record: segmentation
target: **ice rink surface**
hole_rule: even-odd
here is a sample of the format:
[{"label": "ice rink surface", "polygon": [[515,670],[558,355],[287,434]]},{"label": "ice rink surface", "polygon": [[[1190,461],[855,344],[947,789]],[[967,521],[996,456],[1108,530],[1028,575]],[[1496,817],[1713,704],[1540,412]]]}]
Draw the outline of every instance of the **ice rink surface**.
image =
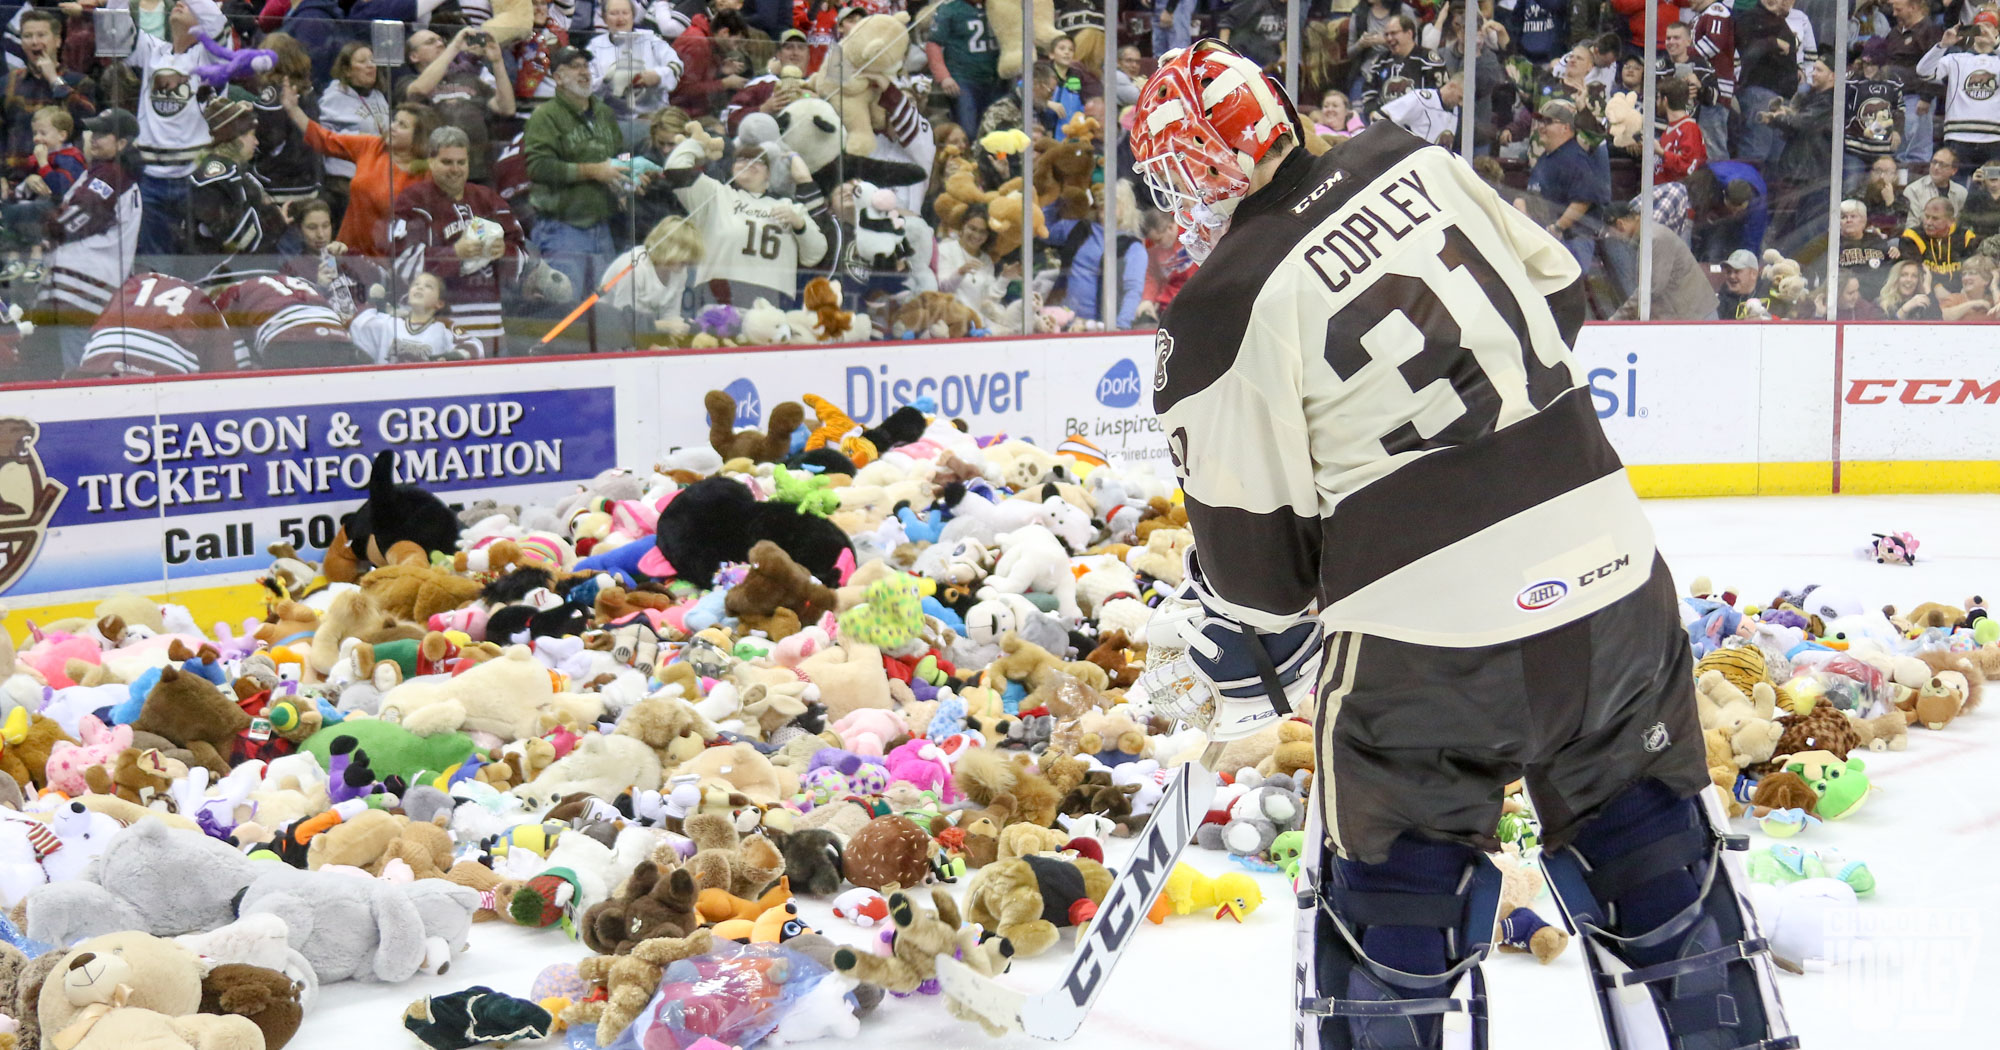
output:
[{"label": "ice rink surface", "polygon": [[[1794,1027],[1810,1050],[1874,1050],[1901,1045],[1954,1050],[1994,1045],[1992,1015],[1981,1014],[1974,990],[2000,988],[2000,909],[1991,887],[2000,866],[2000,796],[1986,779],[2000,753],[2000,698],[1941,733],[1913,729],[1906,752],[1863,753],[1878,794],[1851,819],[1808,830],[1792,841],[1807,848],[1833,847],[1871,867],[1879,886],[1838,951],[1842,961],[1820,972],[1783,976],[1781,988]],[[1699,574],[1758,603],[1782,589],[1815,582],[1843,586],[1872,608],[1888,602],[1906,608],[1927,600],[1956,604],[1975,592],[2000,601],[1999,496],[1839,497],[1650,501],[1659,543],[1681,586]],[[1292,910],[1283,876],[1261,875],[1267,903],[1242,926],[1194,914],[1141,930],[1073,1045],[1088,1050],[1272,1050],[1290,1044]],[[327,987],[292,1045],[303,1050],[378,1050],[421,1045],[400,1027],[401,1010],[413,999],[481,984],[522,996],[543,965],[581,958],[585,950],[558,932],[488,924],[474,929],[472,949],[450,973],[394,987],[352,981]],[[1506,955],[1488,962],[1493,1041],[1498,1050],[1563,1050],[1603,1045],[1575,944],[1546,968],[1527,956]],[[798,1046],[905,1050],[1044,1045],[1019,1037],[995,1041],[949,1016],[934,998],[887,999],[849,1044],[827,1039]],[[1878,566],[1858,553],[1876,531],[1910,531],[1922,544],[1914,567]],[[1014,965],[1006,981],[1037,991],[1053,983],[1074,943],[1068,935],[1056,950]],[[806,920],[837,939],[861,945],[875,936],[831,916],[824,902],[802,900]],[[1235,867],[1221,855],[1192,847],[1182,857],[1211,874]],[[1553,923],[1558,915],[1546,895],[1536,908]],[[1108,859],[1115,865],[1130,846],[1118,839]],[[1754,847],[1769,842],[1748,821]]]}]

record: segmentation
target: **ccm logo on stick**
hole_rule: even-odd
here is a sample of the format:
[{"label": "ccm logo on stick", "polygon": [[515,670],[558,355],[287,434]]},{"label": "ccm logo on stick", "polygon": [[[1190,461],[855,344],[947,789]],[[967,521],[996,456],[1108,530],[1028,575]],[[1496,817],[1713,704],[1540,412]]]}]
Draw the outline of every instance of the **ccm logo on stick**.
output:
[{"label": "ccm logo on stick", "polygon": [[1973,400],[1988,405],[2000,404],[2000,378],[1986,383],[1976,379],[1858,379],[1850,381],[1844,400],[1848,405],[1886,404],[1893,400],[1905,404],[1960,404]]}]

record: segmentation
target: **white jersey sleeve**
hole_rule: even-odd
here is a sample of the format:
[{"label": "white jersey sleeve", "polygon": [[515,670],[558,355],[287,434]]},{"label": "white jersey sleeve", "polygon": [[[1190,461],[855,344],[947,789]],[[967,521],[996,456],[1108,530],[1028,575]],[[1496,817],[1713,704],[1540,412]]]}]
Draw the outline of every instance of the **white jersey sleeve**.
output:
[{"label": "white jersey sleeve", "polygon": [[1243,202],[1216,250],[1176,297],[1156,338],[1155,408],[1179,474],[1206,577],[1227,614],[1262,630],[1279,630],[1302,614],[1318,614],[1326,627],[1446,647],[1496,644],[1545,631],[1603,607],[1642,585],[1655,564],[1651,532],[1619,460],[1604,436],[1569,345],[1584,315],[1579,270],[1569,252],[1509,205],[1460,160],[1385,121],[1317,158],[1299,150],[1282,163],[1271,185]]}]

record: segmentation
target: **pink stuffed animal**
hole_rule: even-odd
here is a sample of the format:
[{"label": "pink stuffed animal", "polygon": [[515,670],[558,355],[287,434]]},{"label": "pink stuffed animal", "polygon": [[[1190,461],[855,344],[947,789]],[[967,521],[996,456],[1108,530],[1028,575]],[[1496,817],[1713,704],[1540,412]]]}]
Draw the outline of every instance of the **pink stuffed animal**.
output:
[{"label": "pink stuffed animal", "polygon": [[859,708],[839,720],[832,727],[848,750],[858,755],[873,757],[883,756],[887,743],[909,733],[906,721],[897,712],[880,708]]},{"label": "pink stuffed animal", "polygon": [[18,660],[38,673],[47,685],[58,690],[77,684],[63,672],[66,662],[73,657],[93,665],[102,663],[102,651],[96,643],[87,638],[65,632],[42,632],[31,624],[30,629],[36,639],[35,643],[18,654]]},{"label": "pink stuffed animal", "polygon": [[59,740],[53,747],[46,764],[48,785],[72,797],[88,793],[89,787],[84,775],[86,770],[95,766],[114,764],[125,750],[132,746],[133,731],[129,725],[118,725],[108,728],[95,715],[85,715],[79,721],[80,745]]},{"label": "pink stuffed animal", "polygon": [[893,779],[907,782],[921,790],[938,790],[940,801],[947,804],[958,800],[960,796],[957,791],[943,750],[928,740],[915,739],[898,746],[886,755],[886,768]]}]

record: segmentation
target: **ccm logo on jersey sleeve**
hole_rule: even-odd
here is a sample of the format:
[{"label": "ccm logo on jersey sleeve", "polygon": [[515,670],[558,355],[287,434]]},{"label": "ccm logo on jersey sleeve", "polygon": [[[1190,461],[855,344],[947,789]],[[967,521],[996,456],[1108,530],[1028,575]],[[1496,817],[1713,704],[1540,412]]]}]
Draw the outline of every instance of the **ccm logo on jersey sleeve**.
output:
[{"label": "ccm logo on jersey sleeve", "polygon": [[1532,583],[1516,594],[1516,606],[1524,611],[1537,611],[1548,608],[1560,602],[1568,595],[1569,586],[1562,580],[1550,579]]},{"label": "ccm logo on jersey sleeve", "polygon": [[1578,587],[1586,586],[1606,578],[1630,565],[1631,559],[1629,555],[1622,555],[1611,562],[1584,573],[1578,578]]}]

